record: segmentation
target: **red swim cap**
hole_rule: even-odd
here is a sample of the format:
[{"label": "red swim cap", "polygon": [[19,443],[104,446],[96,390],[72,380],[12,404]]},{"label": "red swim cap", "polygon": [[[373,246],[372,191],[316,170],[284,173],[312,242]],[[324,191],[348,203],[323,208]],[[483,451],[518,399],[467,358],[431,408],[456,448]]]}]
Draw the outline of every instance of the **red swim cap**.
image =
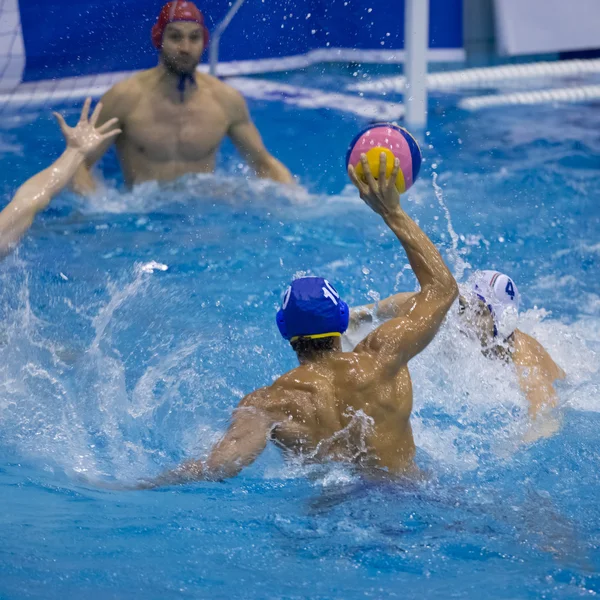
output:
[{"label": "red swim cap", "polygon": [[152,29],[152,41],[155,48],[160,49],[162,45],[162,40],[165,28],[170,23],[180,21],[186,21],[198,23],[203,28],[204,38],[204,47],[208,46],[209,32],[205,24],[202,12],[196,7],[194,3],[183,0],[174,0],[164,5],[155,24]]}]

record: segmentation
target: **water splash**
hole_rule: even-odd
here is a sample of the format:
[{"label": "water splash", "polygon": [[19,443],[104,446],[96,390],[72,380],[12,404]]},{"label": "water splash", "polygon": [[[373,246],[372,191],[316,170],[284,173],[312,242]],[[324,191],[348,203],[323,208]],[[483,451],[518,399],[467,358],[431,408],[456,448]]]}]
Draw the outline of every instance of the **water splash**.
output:
[{"label": "water splash", "polygon": [[444,200],[443,191],[437,182],[438,177],[438,173],[434,171],[432,175],[432,184],[436,198],[444,213],[451,242],[451,246],[448,252],[451,263],[454,268],[454,276],[457,281],[462,281],[466,269],[470,268],[470,264],[463,259],[461,255],[464,252],[458,249],[459,237],[454,229],[450,212]]},{"label": "water splash", "polygon": [[[178,420],[182,427],[179,435],[171,436],[175,445],[183,440],[176,453],[195,451],[213,441],[214,434],[207,422],[189,435],[195,421],[191,416],[197,406],[187,401],[185,386],[195,388],[200,386],[198,371],[193,364],[199,343],[184,339],[166,346],[164,354],[147,364],[131,391],[128,362],[120,350],[115,334],[131,325],[128,314],[138,305],[143,305],[151,291],[154,270],[164,271],[167,266],[156,262],[136,264],[132,270],[133,279],[124,283],[107,282],[108,299],[91,318],[86,316],[89,306],[71,306],[70,317],[65,314],[65,322],[75,317],[88,323],[93,334],[86,348],[70,350],[60,342],[47,336],[46,323],[36,316],[29,299],[29,283],[27,275],[19,284],[19,306],[5,323],[2,332],[4,342],[0,347],[0,430],[2,437],[2,449],[28,460],[41,461],[49,468],[63,470],[93,480],[106,477],[130,480],[157,470],[156,464],[168,462],[174,445],[150,433],[157,422],[166,420],[160,410],[167,406],[167,413],[181,408]],[[206,442],[199,445],[199,438],[204,434]]]},{"label": "water splash", "polygon": [[[72,261],[64,265],[49,263],[33,274],[28,271],[43,255],[18,257],[3,271],[2,304],[10,308],[0,329],[0,450],[57,469],[90,477],[129,480],[150,476],[184,458],[202,456],[224,428],[232,408],[244,394],[293,366],[290,356],[273,333],[270,312],[278,301],[282,278],[279,257],[282,252],[290,279],[295,272],[320,272],[324,265],[339,273],[342,284],[358,298],[376,300],[378,262],[369,262],[370,278],[364,282],[359,273],[365,265],[363,249],[378,255],[393,288],[395,270],[390,267],[389,247],[378,249],[381,226],[377,219],[366,222],[364,208],[355,191],[323,201],[323,196],[310,196],[306,205],[285,202],[266,210],[267,199],[254,197],[253,212],[219,206],[208,218],[204,211],[218,200],[205,198],[202,205],[185,203],[188,183],[182,183],[179,206],[159,188],[148,191],[142,212],[143,226],[168,229],[183,211],[192,222],[190,238],[174,226],[173,237],[152,237],[151,254],[125,256],[116,252],[103,263],[91,259],[99,254],[92,241],[87,255],[77,259],[96,266],[105,264],[119,274],[108,280],[100,267],[75,273]],[[457,332],[454,312],[430,347],[411,363],[415,396],[414,432],[418,448],[440,469],[460,474],[512,459],[529,427],[525,402],[509,367],[484,358],[477,346]],[[598,410],[598,369],[593,347],[594,320],[560,324],[543,313],[526,312],[519,327],[539,338],[570,376],[559,393],[568,408]],[[438,204],[446,214],[453,264],[458,278],[468,266],[438,185]],[[305,252],[287,241],[282,250],[281,220],[295,239],[312,243],[311,230],[318,229],[313,248],[298,260],[295,254]],[[112,234],[132,236],[131,221],[113,221],[98,242],[114,247]],[[267,464],[268,478],[300,476],[274,459]],[[357,230],[355,239],[340,238],[333,229],[341,218]],[[378,323],[376,319],[344,340],[345,350],[360,340]],[[136,189],[130,194],[136,201],[120,198],[122,212],[133,211],[142,193]],[[60,328],[53,327],[47,305],[61,304]],[[54,269],[62,287],[49,287],[44,277]],[[41,281],[45,291],[31,299],[31,289]],[[353,476],[337,464],[334,471],[344,478]],[[160,215],[149,215],[153,206],[166,213],[164,224]],[[92,277],[99,273],[103,284],[94,286]],[[60,223],[61,240],[70,224]]]},{"label": "water splash", "polygon": [[185,211],[191,201],[210,208],[216,204],[244,208],[256,203],[273,208],[273,198],[287,206],[316,205],[318,201],[323,199],[323,195],[312,195],[304,187],[279,184],[270,180],[230,175],[222,173],[217,174],[190,174],[169,182],[150,181],[139,184],[124,192],[111,185],[101,188],[90,197],[84,198],[73,194],[68,197],[69,201],[81,214],[92,215],[123,214],[134,213],[139,215],[165,211],[171,213],[179,209]]},{"label": "water splash", "polygon": [[169,267],[155,261],[142,264],[136,264],[134,268],[134,280],[121,289],[117,284],[109,281],[108,289],[110,300],[98,313],[92,320],[92,324],[95,331],[95,337],[89,350],[93,352],[98,352],[100,342],[104,335],[108,326],[113,319],[115,312],[126,302],[144,291],[150,281],[146,274],[152,274],[155,270],[166,271]]}]

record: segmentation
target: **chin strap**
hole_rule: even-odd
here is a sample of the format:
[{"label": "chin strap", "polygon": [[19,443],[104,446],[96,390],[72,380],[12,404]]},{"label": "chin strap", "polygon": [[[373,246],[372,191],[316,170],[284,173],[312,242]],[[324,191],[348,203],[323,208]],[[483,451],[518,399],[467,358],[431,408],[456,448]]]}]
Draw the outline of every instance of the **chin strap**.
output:
[{"label": "chin strap", "polygon": [[181,102],[184,102],[184,97],[186,82],[187,80],[191,86],[195,87],[197,85],[193,74],[183,73],[179,77],[177,88],[180,93]]}]

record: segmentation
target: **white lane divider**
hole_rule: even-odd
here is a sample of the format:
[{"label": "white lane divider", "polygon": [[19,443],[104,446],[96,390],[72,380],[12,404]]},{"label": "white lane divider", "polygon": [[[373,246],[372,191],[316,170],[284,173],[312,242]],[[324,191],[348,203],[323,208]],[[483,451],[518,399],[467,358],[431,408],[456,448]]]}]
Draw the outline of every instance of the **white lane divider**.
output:
[{"label": "white lane divider", "polygon": [[289,104],[308,109],[331,109],[355,114],[370,119],[375,119],[383,121],[394,121],[400,119],[404,114],[404,104],[361,98],[357,96],[324,91],[312,88],[299,87],[267,80],[246,78],[231,78],[226,81],[247,97],[255,99],[280,101]]},{"label": "white lane divider", "polygon": [[[506,82],[515,80],[541,78],[556,78],[600,73],[600,59],[552,61],[468,69],[456,71],[448,71],[428,74],[427,81],[428,89],[435,90],[454,88],[484,86],[499,82]],[[406,88],[406,79],[402,76],[394,76],[350,85],[347,89],[356,91],[377,93],[396,92],[404,92]]]},{"label": "white lane divider", "polygon": [[[369,119],[375,119],[385,121],[396,121],[404,115],[404,107],[401,103],[385,101],[303,87],[262,79],[236,77],[225,80],[248,98],[280,102],[308,109],[330,109],[353,114]],[[99,98],[115,83],[133,74],[133,72],[104,74],[96,76],[27,83],[21,84],[9,93],[0,94],[0,111],[8,109],[15,111],[38,109],[44,106],[53,107],[62,102],[76,102],[88,96]]]},{"label": "white lane divider", "polygon": [[556,102],[572,103],[585,102],[600,99],[600,85],[592,85],[577,87],[553,89],[503,94],[481,96],[465,98],[458,103],[460,107],[467,110],[477,110],[485,108],[513,105],[521,105],[546,104]]}]

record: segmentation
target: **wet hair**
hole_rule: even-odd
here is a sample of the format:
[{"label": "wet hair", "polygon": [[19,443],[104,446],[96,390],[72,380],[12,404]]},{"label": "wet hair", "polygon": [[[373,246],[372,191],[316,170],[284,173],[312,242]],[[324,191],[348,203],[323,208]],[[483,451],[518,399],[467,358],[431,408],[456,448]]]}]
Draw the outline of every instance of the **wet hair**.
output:
[{"label": "wet hair", "polygon": [[336,340],[340,338],[333,336],[323,338],[313,339],[301,337],[296,340],[290,342],[293,349],[297,354],[299,359],[312,358],[316,355],[334,350],[336,347]]}]

